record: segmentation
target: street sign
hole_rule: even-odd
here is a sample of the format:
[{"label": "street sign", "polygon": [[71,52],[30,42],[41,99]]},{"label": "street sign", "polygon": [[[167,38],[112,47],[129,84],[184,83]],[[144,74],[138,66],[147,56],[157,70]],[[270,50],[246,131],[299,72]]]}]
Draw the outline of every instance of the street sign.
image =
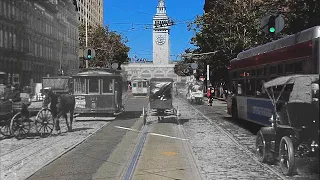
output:
[{"label": "street sign", "polygon": [[198,64],[196,63],[191,63],[191,68],[195,70],[196,69],[198,68]]},{"label": "street sign", "polygon": [[92,48],[86,48],[84,51],[84,56],[86,59],[90,59],[94,58],[96,54],[94,49]]},{"label": "street sign", "polygon": [[[274,34],[281,32],[284,27],[284,21],[283,17],[279,14],[271,14],[264,16],[261,20],[260,28],[266,33],[268,34],[271,33],[276,33]],[[274,27],[269,27],[270,21],[271,19],[274,20]]]}]

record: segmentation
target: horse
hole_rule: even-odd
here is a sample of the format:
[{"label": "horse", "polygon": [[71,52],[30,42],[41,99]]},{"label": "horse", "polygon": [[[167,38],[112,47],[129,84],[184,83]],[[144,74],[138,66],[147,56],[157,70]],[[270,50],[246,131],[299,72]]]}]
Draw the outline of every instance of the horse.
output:
[{"label": "horse", "polygon": [[[69,132],[72,131],[72,125],[74,112],[75,106],[75,98],[73,95],[69,94],[64,94],[58,95],[50,90],[44,93],[45,97],[43,101],[43,107],[47,107],[50,102],[50,108],[55,124],[55,129],[59,134],[61,133],[60,128],[60,123],[59,118],[63,115],[66,120],[67,127]],[[70,127],[67,118],[67,113],[70,112]]]}]

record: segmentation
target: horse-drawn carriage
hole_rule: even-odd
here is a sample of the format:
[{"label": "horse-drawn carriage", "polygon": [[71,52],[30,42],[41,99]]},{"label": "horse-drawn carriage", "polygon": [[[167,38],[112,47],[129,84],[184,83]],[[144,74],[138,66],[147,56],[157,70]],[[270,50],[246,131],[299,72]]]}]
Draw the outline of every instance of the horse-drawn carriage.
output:
[{"label": "horse-drawn carriage", "polygon": [[159,122],[163,120],[165,116],[174,116],[178,122],[178,109],[174,108],[172,103],[173,95],[173,79],[169,78],[152,78],[150,81],[150,97],[149,95],[150,109],[152,110],[152,114],[150,115],[157,116]]},{"label": "horse-drawn carriage", "polygon": [[[49,135],[52,131],[54,123],[52,117],[50,119],[50,114],[46,114],[40,111],[39,112],[40,108],[29,109],[30,102],[23,100],[19,102],[5,101],[0,102],[0,133],[6,137],[14,136],[18,139],[25,138],[29,134],[32,122],[35,124],[36,130],[38,134],[43,137]],[[36,117],[32,119],[31,115],[35,114],[37,113]]]},{"label": "horse-drawn carriage", "polygon": [[264,87],[274,107],[272,116],[270,120],[273,126],[269,127],[262,127],[257,135],[256,144],[257,155],[260,161],[272,163],[279,157],[280,168],[285,175],[291,175],[295,173],[296,163],[295,165],[296,158],[308,157],[315,157],[319,158],[319,79],[319,75],[294,75],[290,76],[280,77],[264,83]]}]

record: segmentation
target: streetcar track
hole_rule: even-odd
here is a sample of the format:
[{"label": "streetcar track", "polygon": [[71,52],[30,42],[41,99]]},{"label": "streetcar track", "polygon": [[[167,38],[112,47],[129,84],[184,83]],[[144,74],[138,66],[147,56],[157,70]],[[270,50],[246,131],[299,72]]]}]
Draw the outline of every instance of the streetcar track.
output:
[{"label": "streetcar track", "polygon": [[[3,169],[3,171],[6,171],[10,169],[24,161],[26,159],[27,159],[32,156],[38,153],[39,152],[44,150],[55,145],[58,142],[64,139],[66,137],[62,137],[57,140],[52,142],[48,145],[32,153],[13,163],[8,166],[5,166]],[[31,161],[32,159],[29,161],[23,163],[27,163]]]},{"label": "streetcar track", "polygon": [[6,155],[14,152],[18,150],[29,146],[33,144],[42,140],[44,139],[42,138],[43,139],[39,139],[33,142],[20,146],[9,151],[0,155],[0,157],[2,157]]},{"label": "streetcar track", "polygon": [[[206,120],[211,124],[215,126],[218,130],[224,134],[233,141],[236,146],[240,149],[242,150],[248,155],[257,163],[263,167],[264,167],[269,170],[280,178],[284,180],[287,180],[287,177],[278,172],[278,169],[274,168],[267,164],[259,162],[255,155],[251,150],[251,148],[245,147],[249,145],[243,145],[243,144],[242,140],[241,140],[235,136],[236,135],[231,133],[220,123],[215,121],[213,122],[210,118],[205,115],[200,111],[192,105],[186,102],[184,103],[188,105],[188,106],[192,108]],[[220,118],[221,117],[215,116],[212,117],[216,118]]]}]

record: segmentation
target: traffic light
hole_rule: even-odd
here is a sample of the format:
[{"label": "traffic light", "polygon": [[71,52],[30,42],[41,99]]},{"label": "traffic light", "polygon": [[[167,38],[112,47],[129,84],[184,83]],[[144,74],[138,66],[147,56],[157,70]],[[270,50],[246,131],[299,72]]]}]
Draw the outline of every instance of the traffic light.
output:
[{"label": "traffic light", "polygon": [[268,30],[268,31],[270,34],[274,34],[276,31],[276,16],[272,15],[269,17],[269,18],[267,26]]},{"label": "traffic light", "polygon": [[91,49],[88,49],[87,54],[87,59],[91,59],[92,58],[92,54]]}]

